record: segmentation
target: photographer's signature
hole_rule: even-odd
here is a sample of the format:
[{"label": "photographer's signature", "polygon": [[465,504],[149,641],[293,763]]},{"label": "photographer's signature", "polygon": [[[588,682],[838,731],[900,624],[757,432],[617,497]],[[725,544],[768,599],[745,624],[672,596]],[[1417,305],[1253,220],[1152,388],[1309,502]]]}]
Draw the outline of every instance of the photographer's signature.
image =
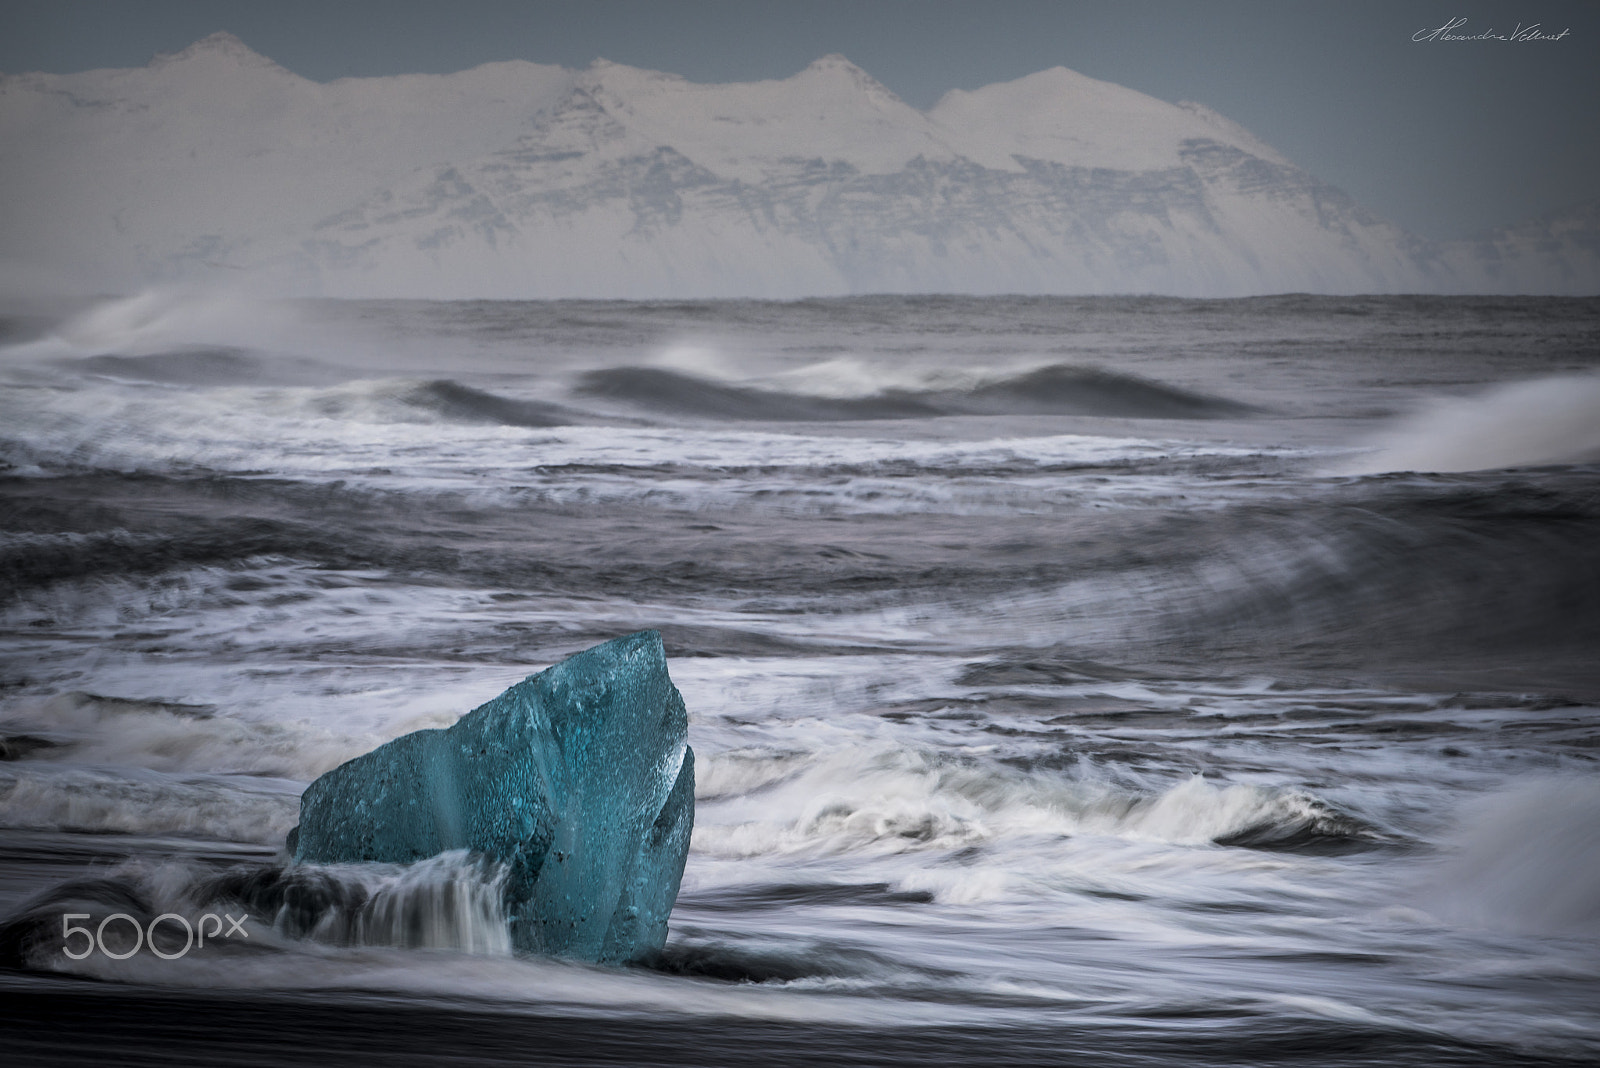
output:
[{"label": "photographer's signature", "polygon": [[1525,27],[1519,22],[1509,34],[1491,29],[1481,32],[1467,32],[1465,27],[1468,20],[1464,17],[1457,17],[1434,29],[1423,28],[1413,35],[1412,42],[1498,41],[1511,42],[1555,41],[1567,38],[1571,32],[1569,28],[1564,28],[1558,33],[1547,33],[1539,22]]}]

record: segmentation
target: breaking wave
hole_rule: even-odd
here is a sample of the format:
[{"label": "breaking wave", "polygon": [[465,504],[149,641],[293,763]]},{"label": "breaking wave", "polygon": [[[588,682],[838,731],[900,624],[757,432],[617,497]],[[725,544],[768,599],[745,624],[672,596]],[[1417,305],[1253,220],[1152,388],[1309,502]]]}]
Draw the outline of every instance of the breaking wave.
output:
[{"label": "breaking wave", "polygon": [[239,351],[224,349],[210,349],[155,354],[142,356],[98,355],[77,360],[74,366],[89,373],[117,378],[198,385],[234,385],[260,383],[267,375],[262,359]]},{"label": "breaking wave", "polygon": [[1088,368],[1058,364],[963,388],[891,388],[860,396],[836,396],[728,383],[660,367],[624,367],[587,371],[576,389],[581,394],[669,413],[716,419],[789,421],[829,421],[918,418],[931,416],[1021,414],[1203,419],[1247,415],[1255,410],[1234,401],[1192,393],[1150,380]]},{"label": "breaking wave", "polygon": [[881,394],[862,398],[830,398],[726,384],[663,368],[625,367],[587,371],[576,389],[582,395],[620,401],[655,411],[700,417],[738,420],[821,421],[912,418],[939,414],[934,406],[912,395]]},{"label": "breaking wave", "polygon": [[398,400],[407,406],[436,414],[449,421],[533,428],[567,425],[573,421],[571,413],[557,405],[534,401],[516,400],[473,388],[448,379],[438,379],[410,386],[398,394]]},{"label": "breaking wave", "polygon": [[1218,785],[1196,776],[1162,787],[1140,788],[1106,782],[1089,772],[1075,775],[957,762],[912,749],[872,750],[852,749],[799,758],[755,760],[748,753],[706,758],[700,790],[723,794],[748,791],[761,797],[760,817],[720,823],[707,820],[695,829],[695,848],[715,857],[746,858],[785,854],[898,853],[927,850],[957,850],[1000,840],[1044,836],[1094,835],[1195,846],[1221,846],[1303,852],[1337,852],[1374,846],[1388,839],[1369,824],[1303,792],[1242,784]]}]

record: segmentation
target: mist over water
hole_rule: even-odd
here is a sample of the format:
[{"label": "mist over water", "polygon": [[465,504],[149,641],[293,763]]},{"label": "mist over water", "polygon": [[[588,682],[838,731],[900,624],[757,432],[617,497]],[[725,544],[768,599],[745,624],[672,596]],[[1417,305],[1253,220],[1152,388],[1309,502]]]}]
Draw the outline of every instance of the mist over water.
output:
[{"label": "mist over water", "polygon": [[[1235,300],[884,297],[789,303],[335,303],[154,293],[6,323],[0,358],[0,630],[0,982],[41,1020],[90,977],[105,1043],[19,1030],[20,1049],[92,1062],[173,1003],[225,1005],[261,1061],[292,1059],[273,1034],[363,1034],[372,1056],[509,1055],[536,1042],[558,1063],[925,1062],[930,1056],[1009,1063],[1581,1064],[1600,1054],[1595,748],[1600,642],[1600,351],[1595,300],[1281,297]],[[288,866],[280,848],[306,782],[393,736],[448,723],[526,675],[590,644],[645,627],[661,628],[699,761],[696,831],[666,953],[649,968],[612,970],[510,956],[493,867],[456,855],[408,868]],[[61,913],[92,917],[246,916],[250,940],[217,938],[180,958],[63,954]]]}]

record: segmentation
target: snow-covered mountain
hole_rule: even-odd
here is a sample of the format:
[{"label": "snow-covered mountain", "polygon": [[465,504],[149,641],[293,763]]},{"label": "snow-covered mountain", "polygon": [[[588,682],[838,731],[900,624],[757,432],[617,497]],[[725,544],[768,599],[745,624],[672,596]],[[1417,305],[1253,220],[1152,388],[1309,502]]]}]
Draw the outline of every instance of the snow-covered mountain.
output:
[{"label": "snow-covered mountain", "polygon": [[1059,68],[969,92],[953,91],[926,113],[910,107],[841,56],[827,56],[785,80],[712,86],[599,61],[583,72],[523,62],[494,63],[461,73],[309,82],[220,33],[140,69],[0,77],[0,258],[9,277],[50,277],[103,288],[249,275],[279,290],[353,296],[514,297],[802,296],[884,291],[1235,294],[1274,292],[1600,291],[1596,213],[1454,247],[1423,242],[1374,216],[1203,105],[1175,105]]},{"label": "snow-covered mountain", "polygon": [[1600,199],[1569,210],[1489,232],[1477,240],[1451,242],[1444,252],[1458,277],[1474,280],[1478,292],[1525,292],[1563,294],[1600,294]]}]

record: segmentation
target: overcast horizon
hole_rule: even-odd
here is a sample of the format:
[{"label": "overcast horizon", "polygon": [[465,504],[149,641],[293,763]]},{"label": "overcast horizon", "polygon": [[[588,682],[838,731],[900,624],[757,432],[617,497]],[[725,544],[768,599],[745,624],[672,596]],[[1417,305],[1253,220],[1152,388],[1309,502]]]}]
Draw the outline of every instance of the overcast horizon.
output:
[{"label": "overcast horizon", "polygon": [[[291,71],[317,81],[407,73],[444,73],[511,58],[581,68],[600,58],[712,83],[788,77],[825,53],[843,54],[909,103],[925,110],[950,89],[972,89],[1059,65],[1172,102],[1192,99],[1221,112],[1378,214],[1425,238],[1452,239],[1583,205],[1599,195],[1600,140],[1579,133],[1600,126],[1600,66],[1593,6],[1567,3],[1348,3],[1333,10],[1241,0],[1205,5],[1143,0],[1123,4],[882,0],[863,5],[712,0],[593,0],[582,5],[475,0],[457,5],[348,3],[329,10],[296,0],[265,10],[233,0],[169,0],[132,7],[93,0],[0,4],[0,71],[15,73],[143,66],[156,54],[175,52],[216,31],[226,31]],[[1536,24],[1559,39],[1544,41],[1409,39],[1464,18],[1456,34],[1509,33]]]}]

